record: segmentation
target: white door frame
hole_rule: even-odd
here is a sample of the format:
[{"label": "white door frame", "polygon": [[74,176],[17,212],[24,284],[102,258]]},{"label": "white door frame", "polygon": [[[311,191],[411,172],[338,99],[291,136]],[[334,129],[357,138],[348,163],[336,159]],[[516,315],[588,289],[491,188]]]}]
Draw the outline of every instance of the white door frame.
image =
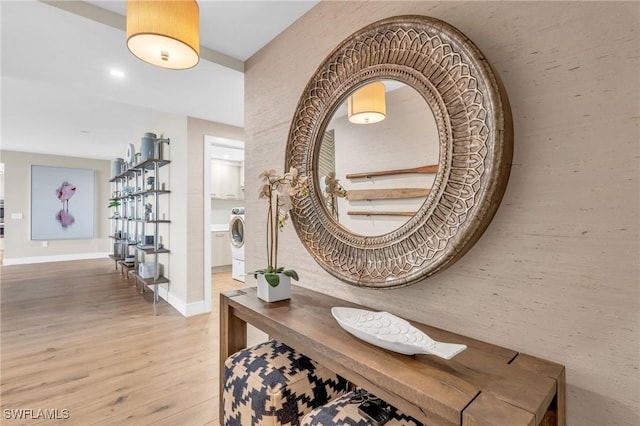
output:
[{"label": "white door frame", "polygon": [[211,269],[211,179],[211,144],[209,139],[206,135],[203,139],[203,171],[204,177],[203,188],[204,221],[203,225],[204,251],[203,258],[204,272],[204,312],[211,312],[212,308],[211,299],[212,294]]}]

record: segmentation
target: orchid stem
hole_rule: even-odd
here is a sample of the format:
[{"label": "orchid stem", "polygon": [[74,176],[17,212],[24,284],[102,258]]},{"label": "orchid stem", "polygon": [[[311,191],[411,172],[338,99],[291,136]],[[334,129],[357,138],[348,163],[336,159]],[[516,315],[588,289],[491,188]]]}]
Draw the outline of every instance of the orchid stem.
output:
[{"label": "orchid stem", "polygon": [[273,229],[274,249],[275,247],[274,254],[274,268],[277,272],[278,267],[277,265],[278,243],[278,213],[279,197],[280,196],[276,195],[275,223]]},{"label": "orchid stem", "polygon": [[268,261],[268,266],[272,265],[273,242],[273,236],[271,235],[272,223],[272,210],[271,191],[269,191],[269,199],[268,220],[267,239]]}]

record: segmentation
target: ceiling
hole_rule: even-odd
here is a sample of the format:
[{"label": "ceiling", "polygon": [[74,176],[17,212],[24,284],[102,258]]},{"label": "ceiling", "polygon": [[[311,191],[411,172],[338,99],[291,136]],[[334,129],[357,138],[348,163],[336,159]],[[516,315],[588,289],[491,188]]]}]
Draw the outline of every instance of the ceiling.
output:
[{"label": "ceiling", "polygon": [[[160,69],[136,59],[126,48],[125,33],[125,1],[74,1],[44,2],[31,0],[15,1],[2,0],[0,4],[1,28],[1,132],[0,145],[2,149],[106,159],[121,156],[127,143],[139,143],[140,137],[149,130],[144,126],[163,113],[178,114],[243,127],[244,61],[255,53],[316,4],[316,0],[294,1],[199,1],[201,61],[194,69],[180,71]],[[125,74],[119,77],[112,75],[112,71]]]}]

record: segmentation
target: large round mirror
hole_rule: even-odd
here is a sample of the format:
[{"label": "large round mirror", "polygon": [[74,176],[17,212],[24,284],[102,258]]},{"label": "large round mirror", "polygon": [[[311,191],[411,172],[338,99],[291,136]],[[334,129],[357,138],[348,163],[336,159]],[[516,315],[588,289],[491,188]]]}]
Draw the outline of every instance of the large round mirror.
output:
[{"label": "large round mirror", "polygon": [[[291,214],[297,233],[310,254],[324,269],[345,282],[366,287],[396,287],[413,283],[447,268],[467,252],[483,233],[497,210],[506,188],[511,164],[513,141],[511,114],[506,93],[498,77],[478,48],[457,29],[437,19],[423,16],[401,16],[376,22],[355,33],[335,48],[318,68],[301,95],[290,130],[285,161],[286,169],[293,167],[308,178],[309,195],[295,200]],[[359,95],[384,92],[384,111],[379,110],[380,102]],[[391,100],[396,97],[407,101],[397,114]]]},{"label": "large round mirror", "polygon": [[[414,88],[396,80],[382,80],[369,83],[360,88],[352,90],[331,117],[323,134],[317,158],[316,172],[325,206],[331,216],[348,230],[356,234],[367,236],[381,235],[394,231],[407,222],[421,208],[430,193],[437,171],[440,149],[436,121],[428,103]],[[365,115],[363,119],[357,118],[367,113],[379,114],[376,122],[370,122]],[[367,107],[356,112],[357,102],[367,103]],[[378,92],[366,92],[371,88],[379,88]]]}]

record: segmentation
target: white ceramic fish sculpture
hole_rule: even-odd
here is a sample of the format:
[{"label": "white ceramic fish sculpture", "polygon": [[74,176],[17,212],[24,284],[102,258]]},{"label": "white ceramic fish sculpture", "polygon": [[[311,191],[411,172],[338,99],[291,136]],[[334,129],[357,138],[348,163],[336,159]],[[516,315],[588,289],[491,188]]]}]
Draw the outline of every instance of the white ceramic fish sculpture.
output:
[{"label": "white ceramic fish sculpture", "polygon": [[436,341],[420,330],[414,327],[407,321],[387,312],[377,312],[345,307],[333,307],[331,311],[334,317],[340,326],[353,335],[369,343],[389,350],[407,355],[422,354],[434,355],[448,360],[468,348],[463,344],[444,343]]}]

